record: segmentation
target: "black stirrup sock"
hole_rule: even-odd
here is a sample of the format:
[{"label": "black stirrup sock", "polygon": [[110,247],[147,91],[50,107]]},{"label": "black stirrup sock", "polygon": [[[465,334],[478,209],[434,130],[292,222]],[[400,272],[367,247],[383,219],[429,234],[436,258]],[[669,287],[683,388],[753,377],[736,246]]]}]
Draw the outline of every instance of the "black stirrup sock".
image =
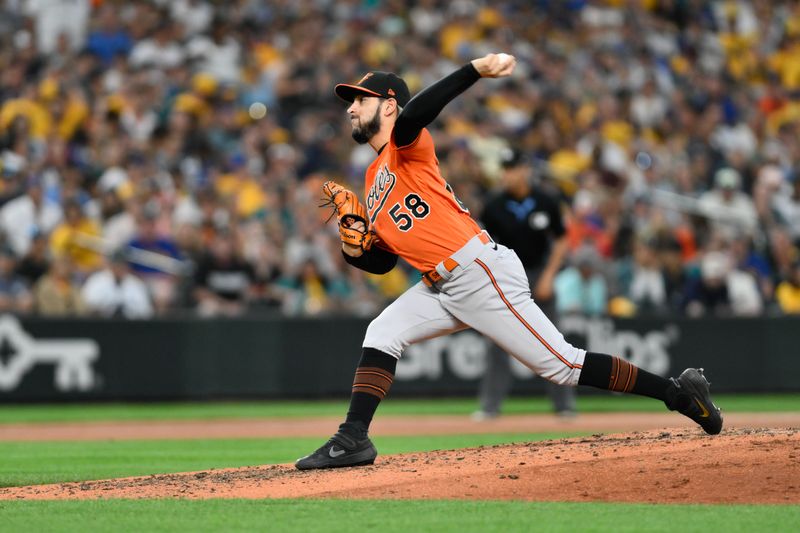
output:
[{"label": "black stirrup sock", "polygon": [[357,367],[353,384],[350,405],[345,423],[339,428],[358,437],[362,437],[366,435],[374,414],[380,402],[387,394],[393,382],[397,362],[397,358],[372,348],[363,348],[362,356]]},{"label": "black stirrup sock", "polygon": [[667,391],[670,386],[669,380],[641,369],[621,358],[599,353],[587,352],[579,379],[578,384],[592,386],[597,388],[646,396],[664,401],[667,401]]}]

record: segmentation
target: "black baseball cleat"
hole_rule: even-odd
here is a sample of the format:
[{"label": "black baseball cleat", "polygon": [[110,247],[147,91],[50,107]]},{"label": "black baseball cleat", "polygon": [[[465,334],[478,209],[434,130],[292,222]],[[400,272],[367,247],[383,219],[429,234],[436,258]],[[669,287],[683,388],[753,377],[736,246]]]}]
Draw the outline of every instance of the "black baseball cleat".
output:
[{"label": "black baseball cleat", "polygon": [[668,392],[668,399],[665,403],[670,410],[675,410],[697,422],[706,433],[714,435],[720,433],[723,423],[720,409],[715,406],[710,395],[709,388],[710,384],[703,374],[703,369],[690,368],[683,371],[678,378],[670,378],[671,386]]},{"label": "black baseball cleat", "polygon": [[366,435],[360,439],[354,437],[340,430],[324,445],[311,454],[296,460],[295,465],[297,469],[302,470],[360,466],[373,464],[377,455],[377,450],[371,441]]}]

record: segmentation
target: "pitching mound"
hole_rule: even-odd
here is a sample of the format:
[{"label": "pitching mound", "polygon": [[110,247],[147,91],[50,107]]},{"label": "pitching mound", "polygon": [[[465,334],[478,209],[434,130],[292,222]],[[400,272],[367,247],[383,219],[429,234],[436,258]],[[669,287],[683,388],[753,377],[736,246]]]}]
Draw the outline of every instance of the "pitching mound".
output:
[{"label": "pitching mound", "polygon": [[773,503],[800,504],[800,431],[795,429],[734,429],[712,438],[696,430],[677,429],[488,447],[380,457],[374,466],[324,471],[298,472],[290,464],[87,482],[0,489],[0,499],[173,498],[296,498],[463,499],[505,499],[539,501],[593,501],[699,503]]}]

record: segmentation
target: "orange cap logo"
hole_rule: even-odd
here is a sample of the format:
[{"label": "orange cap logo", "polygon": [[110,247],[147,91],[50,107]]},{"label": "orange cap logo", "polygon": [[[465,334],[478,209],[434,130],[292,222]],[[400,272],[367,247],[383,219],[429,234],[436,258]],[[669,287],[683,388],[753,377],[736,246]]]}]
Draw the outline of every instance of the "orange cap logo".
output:
[{"label": "orange cap logo", "polygon": [[358,85],[362,84],[365,81],[373,75],[373,73],[371,72],[369,72],[361,78],[357,84]]}]

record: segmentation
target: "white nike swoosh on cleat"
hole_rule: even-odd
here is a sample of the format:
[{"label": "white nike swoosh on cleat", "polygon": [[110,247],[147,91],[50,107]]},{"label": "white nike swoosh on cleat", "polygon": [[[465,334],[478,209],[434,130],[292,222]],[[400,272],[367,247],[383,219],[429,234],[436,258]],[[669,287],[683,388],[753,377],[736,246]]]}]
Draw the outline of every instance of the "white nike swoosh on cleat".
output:
[{"label": "white nike swoosh on cleat", "polygon": [[346,453],[346,450],[342,449],[337,451],[334,450],[334,447],[330,447],[332,448],[329,451],[329,456],[332,458],[336,458]]}]

